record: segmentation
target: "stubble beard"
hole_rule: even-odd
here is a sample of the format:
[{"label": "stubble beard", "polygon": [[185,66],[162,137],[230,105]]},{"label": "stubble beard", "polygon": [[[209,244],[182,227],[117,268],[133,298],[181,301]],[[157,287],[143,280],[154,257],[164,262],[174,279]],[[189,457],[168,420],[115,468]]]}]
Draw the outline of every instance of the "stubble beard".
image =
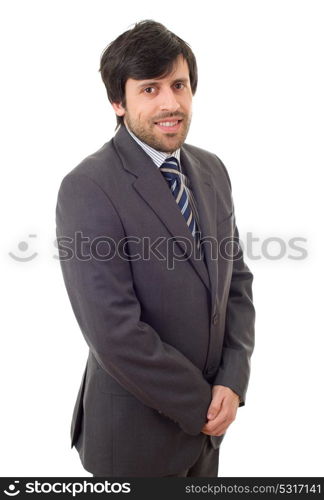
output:
[{"label": "stubble beard", "polygon": [[[132,132],[143,142],[158,151],[169,153],[171,153],[181,147],[185,141],[190,127],[191,120],[191,116],[187,116],[183,117],[180,131],[176,133],[165,133],[165,136],[170,138],[174,137],[178,138],[174,141],[168,141],[163,139],[156,136],[153,131],[156,126],[153,122],[150,127],[146,127],[139,123],[135,121],[131,120],[129,115],[126,110],[124,117],[124,121]],[[168,116],[172,117],[172,114]]]}]

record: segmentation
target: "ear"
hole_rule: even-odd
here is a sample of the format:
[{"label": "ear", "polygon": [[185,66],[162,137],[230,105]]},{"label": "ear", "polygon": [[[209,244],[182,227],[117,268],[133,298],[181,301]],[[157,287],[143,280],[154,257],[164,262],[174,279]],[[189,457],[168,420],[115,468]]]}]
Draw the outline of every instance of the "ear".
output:
[{"label": "ear", "polygon": [[114,102],[113,101],[112,106],[115,112],[118,116],[124,116],[126,111],[124,107],[123,107],[121,102]]}]

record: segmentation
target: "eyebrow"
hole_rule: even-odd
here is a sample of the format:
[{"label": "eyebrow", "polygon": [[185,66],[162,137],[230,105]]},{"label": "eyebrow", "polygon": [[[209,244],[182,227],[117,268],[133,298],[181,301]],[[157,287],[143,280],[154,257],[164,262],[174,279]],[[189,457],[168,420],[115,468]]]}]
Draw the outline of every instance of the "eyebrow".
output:
[{"label": "eyebrow", "polygon": [[[159,79],[158,81],[148,81],[144,83],[139,84],[138,87],[138,88],[142,88],[160,84],[160,83]],[[189,81],[189,79],[185,77],[175,78],[171,83],[172,85],[179,82],[184,83],[188,83]]]}]

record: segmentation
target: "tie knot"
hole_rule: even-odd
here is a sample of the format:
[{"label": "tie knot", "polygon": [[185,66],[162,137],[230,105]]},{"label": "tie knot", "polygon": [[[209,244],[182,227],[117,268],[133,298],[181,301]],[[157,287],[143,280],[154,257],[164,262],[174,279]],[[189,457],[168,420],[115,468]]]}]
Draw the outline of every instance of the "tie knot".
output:
[{"label": "tie knot", "polygon": [[162,166],[162,167],[171,168],[176,169],[174,170],[179,170],[179,164],[177,158],[173,156],[166,158]]},{"label": "tie knot", "polygon": [[161,166],[160,169],[161,172],[168,181],[173,181],[177,179],[179,180],[179,164],[177,158],[173,157],[168,157]]}]

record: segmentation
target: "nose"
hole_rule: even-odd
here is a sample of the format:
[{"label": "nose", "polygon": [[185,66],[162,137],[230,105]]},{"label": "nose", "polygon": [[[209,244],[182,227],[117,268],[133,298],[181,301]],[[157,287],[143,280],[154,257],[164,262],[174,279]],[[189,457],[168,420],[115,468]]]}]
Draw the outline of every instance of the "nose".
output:
[{"label": "nose", "polygon": [[160,99],[161,97],[160,106],[160,110],[163,111],[167,111],[174,112],[178,110],[180,106],[180,105],[177,100],[176,96],[171,88],[167,88],[160,92]]}]

